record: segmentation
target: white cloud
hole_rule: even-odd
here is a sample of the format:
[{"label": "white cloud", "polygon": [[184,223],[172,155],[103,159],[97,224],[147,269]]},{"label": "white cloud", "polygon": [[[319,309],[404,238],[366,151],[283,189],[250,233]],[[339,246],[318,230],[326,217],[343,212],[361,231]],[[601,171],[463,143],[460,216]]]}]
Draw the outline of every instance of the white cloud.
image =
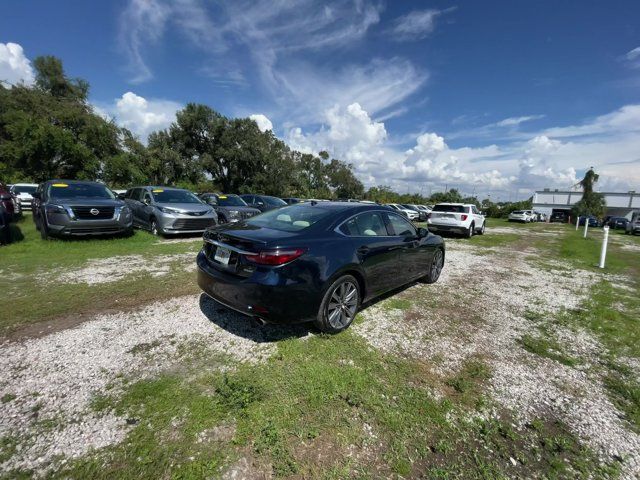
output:
[{"label": "white cloud", "polygon": [[33,84],[34,80],[34,72],[31,66],[31,62],[25,55],[21,45],[9,42],[5,44],[0,42],[0,82],[5,82],[11,85],[22,82],[27,85]]},{"label": "white cloud", "polygon": [[[640,138],[634,105],[628,105],[578,126],[560,127],[530,134],[524,139],[514,138],[498,146],[494,144],[482,147],[450,147],[444,137],[434,132],[428,132],[417,135],[413,146],[404,152],[394,148],[388,137],[384,123],[372,120],[366,110],[359,104],[352,104],[345,108],[334,107],[326,111],[323,125],[314,132],[306,132],[298,127],[289,130],[286,140],[292,147],[308,152],[316,152],[326,149],[334,156],[352,163],[357,173],[366,185],[388,184],[403,192],[408,186],[411,191],[418,191],[424,186],[442,189],[445,185],[457,188],[467,193],[474,191],[482,196],[492,193],[492,199],[502,194],[504,200],[514,192],[519,199],[529,196],[533,190],[547,187],[568,188],[576,184],[582,172],[592,166],[602,175],[598,185],[601,190],[638,190],[640,185]],[[561,134],[556,138],[546,133],[553,130]],[[520,122],[506,122],[514,125]]]},{"label": "white cloud", "polygon": [[632,68],[640,68],[640,47],[636,47],[628,52],[624,55],[624,59],[628,66]]},{"label": "white cloud", "polygon": [[259,129],[263,132],[270,130],[273,131],[273,125],[269,118],[262,114],[253,114],[248,117],[257,123]]},{"label": "white cloud", "polygon": [[431,34],[435,28],[435,22],[437,17],[452,10],[453,9],[442,10],[430,9],[424,10],[416,10],[397,18],[394,22],[390,32],[394,39],[399,41],[408,40],[419,40],[424,38]]},{"label": "white cloud", "polygon": [[416,69],[411,62],[398,58],[387,59],[375,59],[365,65],[349,65],[337,71],[330,69],[321,71],[303,64],[293,65],[277,74],[279,88],[286,91],[285,102],[291,106],[285,110],[301,123],[318,121],[318,112],[323,112],[335,105],[342,107],[355,103],[360,104],[368,113],[375,115],[393,107],[417,92],[424,84],[428,77],[427,73]]},{"label": "white cloud", "polygon": [[517,126],[525,122],[539,119],[544,118],[544,115],[528,115],[530,116],[511,117],[501,120],[494,125],[501,127],[506,127]]},{"label": "white cloud", "polygon": [[113,117],[117,124],[130,130],[139,136],[144,142],[150,133],[156,130],[167,128],[175,119],[175,114],[183,105],[173,101],[158,99],[147,99],[132,92],[126,92],[112,104],[106,105],[97,105],[97,112]]}]

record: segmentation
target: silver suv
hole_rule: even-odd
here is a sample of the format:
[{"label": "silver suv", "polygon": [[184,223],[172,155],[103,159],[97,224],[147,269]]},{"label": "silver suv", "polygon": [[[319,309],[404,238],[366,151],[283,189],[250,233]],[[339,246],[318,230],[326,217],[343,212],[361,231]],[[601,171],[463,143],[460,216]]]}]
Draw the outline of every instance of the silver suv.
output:
[{"label": "silver suv", "polygon": [[155,235],[166,235],[182,233],[202,233],[209,227],[217,224],[217,214],[212,208],[204,203],[192,193],[187,190],[168,187],[152,186],[130,188],[122,197],[132,211],[133,217],[133,223],[135,227],[148,230]]},{"label": "silver suv", "polygon": [[632,213],[631,220],[627,222],[625,229],[625,234],[640,234],[640,211],[633,211]]}]

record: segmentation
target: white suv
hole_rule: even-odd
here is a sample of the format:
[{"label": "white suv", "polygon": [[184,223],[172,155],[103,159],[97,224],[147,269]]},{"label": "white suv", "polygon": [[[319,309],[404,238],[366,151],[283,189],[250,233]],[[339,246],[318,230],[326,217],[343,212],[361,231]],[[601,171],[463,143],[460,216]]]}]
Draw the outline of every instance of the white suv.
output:
[{"label": "white suv", "polygon": [[390,204],[386,205],[388,206],[395,210],[399,212],[412,221],[417,220],[419,216],[418,212],[414,210],[411,210],[401,205],[397,204]]},{"label": "white suv", "polygon": [[471,204],[453,203],[441,203],[434,206],[431,214],[428,220],[428,227],[431,232],[450,232],[462,234],[469,238],[475,234],[484,234],[486,221],[484,216],[475,205]]},{"label": "white suv", "polygon": [[31,210],[31,206],[33,198],[32,195],[36,190],[39,184],[16,183],[10,187],[10,192],[17,197],[20,201],[22,205],[22,209],[26,209]]}]

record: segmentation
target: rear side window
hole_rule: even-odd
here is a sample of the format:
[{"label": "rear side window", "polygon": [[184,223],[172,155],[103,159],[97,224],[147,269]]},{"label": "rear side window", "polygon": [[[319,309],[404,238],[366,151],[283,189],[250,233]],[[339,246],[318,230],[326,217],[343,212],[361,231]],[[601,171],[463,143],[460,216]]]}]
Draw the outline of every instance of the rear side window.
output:
[{"label": "rear side window", "polygon": [[384,214],[387,216],[391,230],[390,234],[397,236],[407,237],[410,236],[416,236],[417,232],[414,226],[409,222],[403,218],[398,215],[392,214]]},{"label": "rear side window", "polygon": [[444,212],[465,213],[467,211],[465,207],[461,205],[453,205],[439,204],[439,205],[434,206],[433,211],[438,212]]},{"label": "rear side window", "polygon": [[387,236],[388,234],[384,222],[380,213],[376,212],[367,212],[358,215],[348,220],[341,225],[340,231],[346,235],[351,236]]},{"label": "rear side window", "polygon": [[251,218],[245,222],[250,225],[265,227],[276,230],[291,232],[297,232],[307,228],[331,214],[330,210],[303,204],[299,204],[268,211],[260,215]]}]

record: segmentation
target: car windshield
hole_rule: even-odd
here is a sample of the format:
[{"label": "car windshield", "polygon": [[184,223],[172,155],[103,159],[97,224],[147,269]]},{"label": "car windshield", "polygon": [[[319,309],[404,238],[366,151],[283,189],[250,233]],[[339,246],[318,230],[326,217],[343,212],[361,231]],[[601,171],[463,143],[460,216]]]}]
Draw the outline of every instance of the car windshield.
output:
[{"label": "car windshield", "polygon": [[13,187],[13,191],[17,194],[24,193],[31,194],[35,192],[37,188],[36,186],[21,186],[17,185]]},{"label": "car windshield", "polygon": [[151,191],[155,202],[160,203],[195,203],[193,204],[203,203],[193,194],[185,190],[181,190],[167,189],[158,188]]},{"label": "car windshield", "polygon": [[217,198],[217,202],[219,206],[225,206],[223,207],[232,206],[247,206],[246,202],[240,197],[236,195],[218,195]]},{"label": "car windshield", "polygon": [[464,206],[460,205],[453,205],[439,204],[439,205],[434,206],[433,211],[438,212],[452,212],[461,213],[466,212],[466,208]]},{"label": "car windshield", "polygon": [[280,198],[268,196],[262,196],[258,198],[260,198],[268,205],[272,206],[279,207],[287,205],[287,203],[280,199]]},{"label": "car windshield", "polygon": [[276,210],[272,210],[247,220],[248,225],[264,227],[289,232],[295,232],[303,230],[309,227],[330,214],[332,210],[304,204],[298,204],[281,208]]},{"label": "car windshield", "polygon": [[85,198],[114,199],[115,195],[107,188],[103,185],[90,183],[68,183],[60,182],[58,183],[54,183],[49,186],[49,196],[53,199],[63,199],[76,198],[80,197]]}]

